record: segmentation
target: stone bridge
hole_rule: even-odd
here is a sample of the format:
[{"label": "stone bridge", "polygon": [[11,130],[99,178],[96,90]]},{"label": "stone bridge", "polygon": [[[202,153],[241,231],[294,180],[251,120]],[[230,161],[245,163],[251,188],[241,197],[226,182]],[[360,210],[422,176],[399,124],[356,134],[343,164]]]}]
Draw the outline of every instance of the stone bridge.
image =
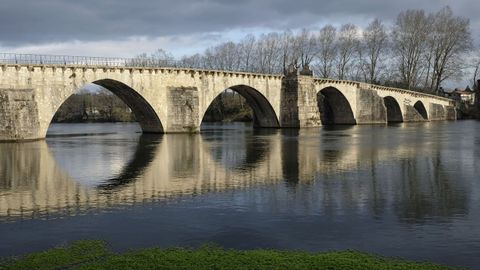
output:
[{"label": "stone bridge", "polygon": [[401,89],[385,87],[357,82],[315,78],[311,76],[292,74],[287,76],[241,72],[168,67],[132,67],[91,65],[7,63],[0,60],[0,141],[12,141],[44,138],[55,113],[66,100],[80,89],[91,83],[104,87],[122,99],[132,110],[145,133],[187,133],[198,132],[204,115],[214,99],[228,88],[244,96],[254,112],[254,122],[256,126],[272,128],[291,127],[296,128],[315,127],[327,124],[383,124],[389,122],[401,122],[443,120],[452,120],[456,118],[454,103],[450,99]]}]

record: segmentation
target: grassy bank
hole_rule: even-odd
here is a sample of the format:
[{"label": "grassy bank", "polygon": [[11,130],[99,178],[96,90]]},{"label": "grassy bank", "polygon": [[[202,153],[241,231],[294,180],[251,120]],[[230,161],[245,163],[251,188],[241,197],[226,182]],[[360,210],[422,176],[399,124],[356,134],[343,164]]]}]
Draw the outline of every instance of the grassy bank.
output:
[{"label": "grassy bank", "polygon": [[0,269],[453,269],[448,267],[429,263],[418,263],[397,259],[387,258],[351,251],[319,253],[311,253],[295,251],[257,250],[248,251],[228,250],[215,247],[204,247],[197,249],[147,249],[120,254],[116,254],[108,250],[104,242],[98,241],[78,241],[67,247],[57,248],[15,259],[4,259],[0,264]]}]

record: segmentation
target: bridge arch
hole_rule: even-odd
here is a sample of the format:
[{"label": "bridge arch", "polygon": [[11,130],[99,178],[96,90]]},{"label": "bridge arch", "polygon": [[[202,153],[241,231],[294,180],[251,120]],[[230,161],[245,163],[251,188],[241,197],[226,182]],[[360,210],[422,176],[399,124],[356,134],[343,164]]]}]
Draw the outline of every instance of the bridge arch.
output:
[{"label": "bridge arch", "polygon": [[391,96],[387,96],[383,98],[384,104],[386,108],[387,116],[387,122],[403,122],[403,116],[401,108],[399,104],[395,98]]},{"label": "bridge arch", "polygon": [[414,107],[415,109],[424,120],[428,120],[428,114],[426,109],[422,101],[418,100],[414,105]]},{"label": "bridge arch", "polygon": [[321,120],[323,125],[330,125],[334,124],[347,125],[352,125],[356,124],[352,108],[348,100],[343,93],[334,87],[327,87],[317,92],[317,104],[320,112]]},{"label": "bridge arch", "polygon": [[[111,79],[100,79],[91,83],[102,87],[109,91],[121,99],[132,111],[141,128],[144,133],[163,133],[164,129],[159,117],[153,108],[145,98],[135,90],[129,86],[119,81]],[[72,92],[60,103],[53,113],[55,114],[61,107],[75,92]]]},{"label": "bridge arch", "polygon": [[[236,92],[241,95],[245,99],[247,103],[251,108],[253,112],[253,121],[255,127],[261,127],[276,128],[280,127],[278,117],[270,102],[268,100],[263,94],[254,88],[246,85],[238,85],[227,88],[226,90],[230,89]],[[214,100],[220,96],[225,90],[220,93],[216,94],[207,104],[209,105],[203,111],[200,118],[202,123],[206,113],[212,104]]]}]

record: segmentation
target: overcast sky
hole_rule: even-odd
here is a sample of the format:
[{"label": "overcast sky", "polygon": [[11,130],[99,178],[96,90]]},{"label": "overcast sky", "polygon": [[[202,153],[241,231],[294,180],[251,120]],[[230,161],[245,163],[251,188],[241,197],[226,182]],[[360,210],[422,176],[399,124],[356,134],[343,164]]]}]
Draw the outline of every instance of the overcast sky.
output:
[{"label": "overcast sky", "polygon": [[129,57],[144,52],[150,53],[159,48],[172,52],[176,57],[202,51],[207,47],[228,40],[238,40],[250,33],[257,35],[264,32],[290,30],[302,28],[318,28],[327,23],[338,25],[350,22],[364,27],[370,20],[377,17],[391,24],[399,12],[408,9],[424,9],[428,11],[436,11],[446,5],[450,6],[455,14],[470,18],[472,34],[477,44],[480,40],[480,0],[459,0],[455,1],[437,0],[332,0],[249,0],[245,1],[233,0],[176,0],[172,1],[154,0],[0,0],[0,51],[6,52]]}]

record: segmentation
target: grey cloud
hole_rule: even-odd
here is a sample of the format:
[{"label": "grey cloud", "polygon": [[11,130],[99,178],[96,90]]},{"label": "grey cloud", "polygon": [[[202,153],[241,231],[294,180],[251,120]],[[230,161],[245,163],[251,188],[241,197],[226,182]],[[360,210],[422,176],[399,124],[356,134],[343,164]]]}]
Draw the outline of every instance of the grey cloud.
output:
[{"label": "grey cloud", "polygon": [[[60,42],[70,40],[92,41],[97,40],[118,40],[133,36],[145,36],[150,37],[184,35],[212,32],[220,32],[232,29],[255,27],[261,27],[279,30],[290,28],[308,27],[319,22],[345,23],[354,18],[370,18],[377,17],[387,20],[393,20],[400,11],[410,8],[418,8],[434,11],[445,5],[450,5],[456,14],[471,18],[473,26],[477,27],[480,23],[476,13],[480,8],[480,4],[475,0],[450,1],[442,0],[408,0],[400,1],[378,0],[367,0],[363,1],[349,0],[326,1],[320,0],[250,0],[242,1],[220,0],[200,0],[196,1],[182,0],[169,1],[163,0],[84,0],[80,1],[66,0],[0,0],[0,44],[14,46],[29,43],[37,43]],[[474,34],[478,33],[479,29],[473,29]]]}]

